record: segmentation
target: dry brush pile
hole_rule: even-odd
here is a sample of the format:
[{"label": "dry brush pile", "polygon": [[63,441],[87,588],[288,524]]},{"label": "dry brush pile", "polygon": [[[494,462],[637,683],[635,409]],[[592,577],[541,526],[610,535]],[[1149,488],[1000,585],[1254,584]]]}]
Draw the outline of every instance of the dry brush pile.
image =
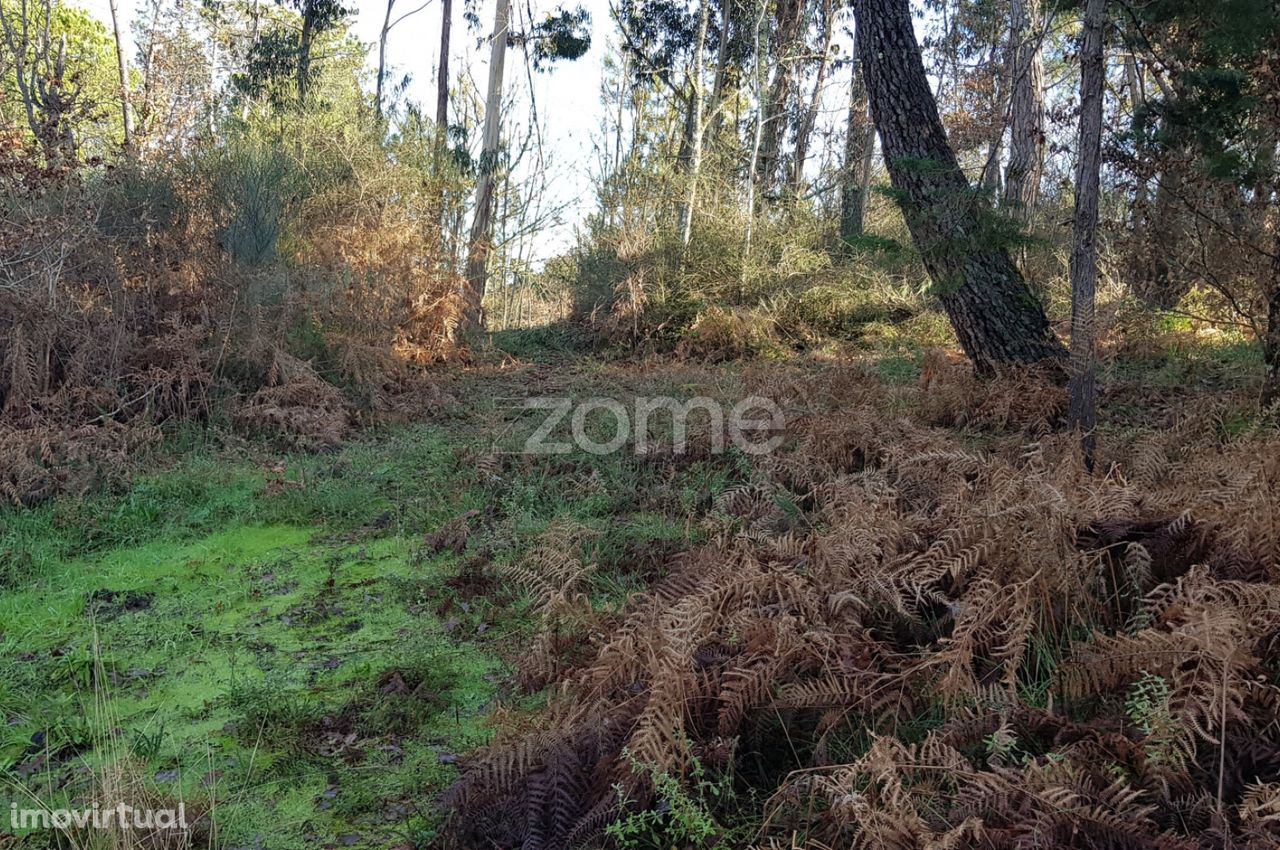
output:
[{"label": "dry brush pile", "polygon": [[[837,372],[806,381],[787,374],[767,387],[793,411],[784,446],[761,462],[756,482],[724,493],[709,518],[711,542],[674,557],[663,577],[615,618],[591,617],[576,549],[567,538],[527,559],[518,578],[543,600],[549,634],[575,621],[598,632],[584,661],[550,658],[566,641],[540,638],[528,664],[558,673],[539,731],[501,737],[472,758],[445,801],[460,846],[555,848],[599,844],[606,826],[647,808],[670,812],[669,783],[702,771],[729,772],[738,790],[757,793],[755,844],[814,848],[1276,847],[1280,832],[1280,439],[1253,432],[1223,441],[1204,418],[1187,418],[1121,449],[1092,476],[1077,463],[1065,437],[1039,434],[1056,400],[1025,383],[985,390],[951,382],[893,396],[873,380]],[[1028,426],[975,452],[950,432],[920,423],[956,418],[927,396],[957,392],[980,426]]]}]

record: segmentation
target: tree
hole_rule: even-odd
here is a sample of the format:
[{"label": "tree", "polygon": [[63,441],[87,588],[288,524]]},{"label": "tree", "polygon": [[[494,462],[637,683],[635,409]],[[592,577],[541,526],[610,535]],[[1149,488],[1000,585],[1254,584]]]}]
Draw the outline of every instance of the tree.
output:
[{"label": "tree", "polygon": [[866,86],[855,45],[851,66],[851,78],[845,144],[845,152],[841,178],[841,208],[840,231],[841,239],[847,243],[863,235],[866,203],[869,191],[871,159],[874,151],[875,131],[869,112]]},{"label": "tree", "polygon": [[447,130],[448,124],[450,38],[452,20],[452,0],[442,0],[441,31],[437,87],[436,124],[443,130]]},{"label": "tree", "polygon": [[761,105],[760,130],[761,139],[758,153],[755,159],[755,174],[762,193],[770,193],[780,175],[781,145],[786,129],[787,108],[794,89],[805,18],[805,0],[776,0],[772,33],[773,60],[772,79],[768,96]]},{"label": "tree", "polygon": [[[0,115],[6,123],[24,124],[50,166],[68,166],[74,163],[87,142],[93,155],[104,155],[115,145],[121,129],[110,120],[120,112],[105,113],[103,105],[118,100],[119,87],[111,39],[102,23],[85,10],[50,0],[0,1],[0,52],[10,68],[0,84]],[[7,111],[11,103],[17,105],[21,112],[14,116]]]},{"label": "tree", "polygon": [[908,0],[854,0],[857,43],[872,111],[888,170],[911,235],[960,343],[980,373],[991,374],[1005,363],[1061,362],[1066,352],[1052,331],[1044,311],[1013,264],[983,196],[968,183],[947,140],[917,44]]},{"label": "tree", "polygon": [[[1163,230],[1170,232],[1168,256],[1184,272],[1217,294],[1239,322],[1251,328],[1262,343],[1264,370],[1260,401],[1264,409],[1280,401],[1280,228],[1274,224],[1280,211],[1280,7],[1270,0],[1167,0],[1131,9],[1135,32],[1131,36],[1153,60],[1150,66],[1159,91],[1135,117],[1132,135],[1138,161],[1148,157],[1165,164],[1160,173],[1151,227],[1158,241]],[[1172,301],[1182,283],[1175,281],[1164,299]],[[1171,226],[1162,222],[1162,204],[1170,214]]]},{"label": "tree", "polygon": [[[387,43],[391,30],[407,18],[423,10],[431,2],[429,0],[400,15],[393,20],[392,15],[396,0],[387,0],[383,24],[379,36],[378,64],[375,83],[375,112],[380,118],[383,114],[384,84],[386,73],[386,51]],[[447,51],[447,33],[444,46]]]},{"label": "tree", "polygon": [[691,147],[687,172],[687,195],[683,205],[681,229],[682,245],[686,250],[691,241],[698,182],[702,162],[705,132],[703,55],[706,42],[710,16],[710,0],[701,0],[698,32],[694,47],[694,62],[691,74],[693,81],[689,114],[691,118]]},{"label": "tree", "polygon": [[130,95],[129,76],[121,35],[117,5],[117,0],[109,0],[109,8],[113,31],[120,88],[120,96],[123,130],[123,146],[126,151],[132,153],[134,149],[134,122]]},{"label": "tree", "polygon": [[831,65],[832,44],[837,6],[833,0],[821,0],[821,6],[816,15],[819,28],[819,58],[810,99],[795,128],[795,146],[790,172],[790,187],[794,195],[799,193],[804,181],[804,172],[811,137],[817,123],[823,92]]},{"label": "tree", "polygon": [[510,26],[510,0],[497,0],[494,27],[490,42],[490,60],[483,137],[473,223],[470,231],[462,303],[461,325],[465,329],[484,327],[483,303],[486,285],[488,259],[491,247],[493,202],[496,172],[500,156],[501,110],[505,57],[508,43],[515,42],[525,47],[535,68],[560,59],[574,60],[583,56],[591,44],[587,28],[590,16],[581,8],[571,11],[561,9],[524,33],[512,33]]},{"label": "tree", "polygon": [[301,15],[301,28],[296,48],[296,87],[299,104],[305,104],[312,73],[311,70],[314,42],[319,35],[337,26],[349,14],[349,10],[342,4],[341,0],[277,0],[288,5]]},{"label": "tree", "polygon": [[495,162],[498,156],[501,100],[506,49],[509,40],[510,0],[497,0],[494,27],[490,40],[489,78],[487,93],[480,169],[472,228],[470,233],[462,318],[464,327],[468,328],[484,326],[483,307],[492,222]]},{"label": "tree", "polygon": [[1081,63],[1079,142],[1077,152],[1073,237],[1070,265],[1072,300],[1069,424],[1080,433],[1083,459],[1087,469],[1093,469],[1096,419],[1096,379],[1094,313],[1098,253],[1096,241],[1100,187],[1102,118],[1105,75],[1103,48],[1103,30],[1105,23],[1105,0],[1087,0],[1084,15],[1084,33],[1080,51]]},{"label": "tree", "polygon": [[1039,0],[1012,0],[1011,23],[1012,85],[1010,104],[1010,149],[1004,189],[1004,205],[1015,215],[1026,221],[1037,206],[1044,163],[1045,141],[1045,108],[1044,104],[1041,13]]}]

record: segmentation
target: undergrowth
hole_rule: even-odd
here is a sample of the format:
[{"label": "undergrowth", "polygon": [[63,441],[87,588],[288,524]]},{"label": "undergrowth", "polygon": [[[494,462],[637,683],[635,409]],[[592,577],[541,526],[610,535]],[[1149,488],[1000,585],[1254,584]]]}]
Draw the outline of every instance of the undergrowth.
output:
[{"label": "undergrowth", "polygon": [[[549,706],[533,731],[518,726],[473,756],[444,801],[458,846],[572,847],[609,837],[623,846],[694,846],[754,823],[734,845],[829,847],[1272,847],[1280,836],[1280,679],[1275,642],[1280,632],[1280,527],[1275,518],[1280,442],[1266,427],[1221,428],[1232,406],[1204,405],[1153,430],[1110,432],[1098,476],[1080,467],[1068,436],[1054,433],[1064,398],[1033,375],[977,384],[960,365],[933,357],[914,386],[894,388],[861,368],[834,368],[817,375],[762,367],[747,383],[793,411],[782,448],[758,460],[748,481],[724,490],[699,520],[705,542],[669,555],[651,582],[619,611],[598,607],[582,591],[581,539],[564,530],[521,561],[512,576],[542,604],[543,630],[521,662],[527,688],[548,687]],[[768,800],[751,814],[708,798],[706,782]]]}]

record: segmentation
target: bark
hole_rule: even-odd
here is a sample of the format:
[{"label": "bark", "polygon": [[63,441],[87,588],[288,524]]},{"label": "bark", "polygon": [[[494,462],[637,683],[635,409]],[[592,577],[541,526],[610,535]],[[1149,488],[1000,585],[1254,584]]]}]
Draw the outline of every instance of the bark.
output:
[{"label": "bark", "polygon": [[509,34],[510,0],[497,0],[494,29],[490,47],[489,75],[482,149],[473,223],[470,233],[462,316],[464,329],[481,328],[484,324],[483,303],[487,278],[487,261],[491,247],[494,176],[499,150],[501,108],[505,55]]},{"label": "bark", "polygon": [[1045,155],[1045,115],[1041,45],[1041,12],[1039,0],[1013,0],[1011,18],[1012,85],[1010,107],[1010,154],[1005,178],[1004,205],[1015,215],[1025,222],[1034,211],[1038,202]]},{"label": "bark", "polygon": [[1070,273],[1072,289],[1072,313],[1069,423],[1080,433],[1083,458],[1088,470],[1093,468],[1096,417],[1096,372],[1094,310],[1098,258],[1096,240],[1099,203],[1104,74],[1103,37],[1106,0],[1087,0],[1081,49],[1081,102],[1076,175],[1076,188]]},{"label": "bark", "polygon": [[865,209],[869,179],[870,152],[874,147],[874,127],[870,119],[865,81],[859,66],[856,44],[852,60],[852,75],[841,190],[841,221],[840,234],[843,241],[848,242],[862,235],[864,231]]},{"label": "bark", "polygon": [[980,374],[992,374],[1004,363],[1061,362],[1066,351],[1053,333],[1044,312],[1003,247],[992,243],[985,225],[991,215],[983,197],[967,181],[947,140],[928,81],[914,29],[909,0],[854,0],[858,48],[868,89],[870,105],[893,186],[899,195],[909,230],[960,343]]},{"label": "bark", "polygon": [[695,54],[692,75],[691,109],[692,115],[692,140],[687,175],[687,194],[682,207],[682,248],[687,249],[691,241],[694,213],[697,196],[697,188],[702,161],[704,142],[704,112],[703,57],[710,16],[710,0],[702,0],[698,34],[694,47]]},{"label": "bark", "polygon": [[777,0],[774,25],[775,47],[774,61],[775,65],[773,81],[764,109],[761,130],[761,142],[756,164],[756,178],[764,192],[771,191],[780,173],[781,144],[786,128],[786,116],[794,82],[794,67],[804,19],[804,0]]},{"label": "bark", "polygon": [[452,8],[452,0],[442,0],[442,30],[441,35],[437,90],[436,124],[442,129],[446,129],[448,125],[449,77],[449,60]]},{"label": "bark", "polygon": [[117,0],[109,0],[109,9],[112,25],[115,44],[121,103],[123,128],[123,147],[128,154],[134,150],[134,125],[128,78],[128,72],[118,19]]},{"label": "bark", "polygon": [[296,83],[298,94],[299,103],[305,104],[310,78],[311,55],[316,26],[316,16],[312,2],[304,5],[302,17],[302,28],[300,36]]},{"label": "bark", "polygon": [[391,27],[391,17],[396,0],[387,0],[383,24],[380,32],[379,43],[378,61],[375,92],[375,108],[377,116],[381,119],[383,112],[383,97],[386,68],[386,50],[388,38]]},{"label": "bark", "polygon": [[1270,264],[1270,289],[1268,297],[1267,326],[1263,341],[1264,359],[1264,379],[1260,399],[1261,407],[1265,410],[1280,402],[1280,228],[1277,228]]},{"label": "bark", "polygon": [[722,100],[727,77],[728,55],[732,19],[729,3],[722,3],[722,18],[720,27],[716,66],[710,109],[711,116],[708,131],[708,137],[713,140],[717,138],[722,121]]},{"label": "bark", "polygon": [[1154,201],[1143,242],[1138,245],[1143,254],[1143,261],[1139,265],[1134,283],[1135,292],[1143,302],[1154,309],[1163,310],[1173,309],[1190,288],[1190,281],[1175,272],[1168,259],[1180,250],[1183,233],[1180,196],[1183,191],[1183,167],[1180,153],[1170,157],[1158,175]]},{"label": "bark", "polygon": [[830,65],[830,57],[836,7],[833,0],[823,0],[823,7],[820,13],[822,31],[821,54],[812,92],[808,105],[796,130],[795,150],[790,177],[790,186],[793,192],[798,194],[803,182],[803,173],[808,154],[809,143],[816,124],[821,103],[821,98]]},{"label": "bark", "polygon": [[1001,196],[1003,189],[1003,177],[1001,167],[1005,132],[1007,128],[1007,112],[1011,85],[1009,56],[1005,45],[999,42],[994,45],[992,62],[997,66],[994,71],[993,102],[993,119],[988,144],[988,152],[980,181],[982,187],[992,198]]}]

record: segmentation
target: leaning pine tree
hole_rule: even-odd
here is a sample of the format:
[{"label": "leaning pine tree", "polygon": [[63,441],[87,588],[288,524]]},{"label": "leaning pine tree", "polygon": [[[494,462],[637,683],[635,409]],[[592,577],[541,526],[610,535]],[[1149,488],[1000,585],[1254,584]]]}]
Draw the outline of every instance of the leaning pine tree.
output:
[{"label": "leaning pine tree", "polygon": [[1042,307],[1017,270],[1000,238],[1001,228],[983,195],[968,183],[948,142],[926,75],[922,55],[914,33],[909,0],[854,0],[857,40],[872,113],[889,173],[913,240],[961,344],[980,374],[994,373],[1003,364],[1063,361],[1067,351],[1053,333]]}]

